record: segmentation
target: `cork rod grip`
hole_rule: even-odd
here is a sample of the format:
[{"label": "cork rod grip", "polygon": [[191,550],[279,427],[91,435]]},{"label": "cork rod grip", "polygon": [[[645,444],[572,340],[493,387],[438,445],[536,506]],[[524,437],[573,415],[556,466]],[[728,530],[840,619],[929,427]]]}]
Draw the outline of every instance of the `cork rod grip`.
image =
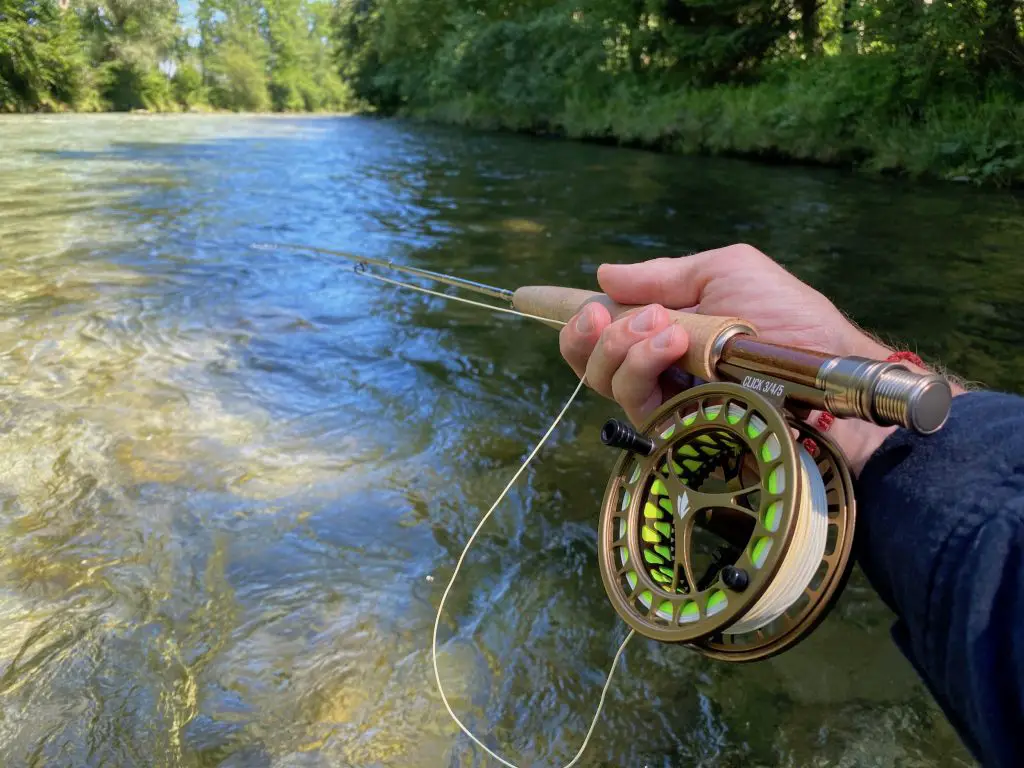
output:
[{"label": "cork rod grip", "polygon": [[[622,305],[613,301],[605,294],[581,289],[553,286],[525,286],[514,291],[513,306],[519,311],[552,320],[551,325],[558,327],[567,322],[587,303],[596,302],[607,307],[613,319],[638,311],[642,307]],[[737,330],[753,336],[755,330],[750,324],[737,318],[720,317],[670,310],[675,322],[687,331],[690,341],[689,349],[676,365],[694,376],[710,381],[719,379],[714,369],[716,360],[715,343],[726,331]]]}]

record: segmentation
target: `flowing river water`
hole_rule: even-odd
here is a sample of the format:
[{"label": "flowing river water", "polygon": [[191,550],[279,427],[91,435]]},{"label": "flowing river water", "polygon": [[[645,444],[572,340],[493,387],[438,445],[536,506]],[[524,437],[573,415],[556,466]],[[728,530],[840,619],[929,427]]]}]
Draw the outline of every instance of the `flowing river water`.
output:
[{"label": "flowing river water", "polygon": [[[576,384],[550,328],[365,281],[345,262],[251,249],[257,241],[298,241],[390,258],[503,286],[548,282],[593,288],[595,267],[750,241],[823,290],[856,320],[987,386],[1023,390],[1024,200],[1010,193],[868,180],[829,170],[771,167],[357,118],[251,118],[220,116],[37,116],[0,119],[0,763],[6,766],[493,766],[456,730],[434,689],[429,652],[434,610],[468,534]],[[522,765],[561,765],[574,754],[592,715],[608,664],[625,633],[600,585],[595,544],[597,511],[613,457],[596,436],[615,406],[588,392],[489,523],[455,586],[441,630],[441,669],[455,710],[496,749]],[[836,609],[810,640],[764,664],[726,665],[638,637],[626,651],[585,766],[970,766],[971,759],[887,634],[893,618],[857,572]]]}]

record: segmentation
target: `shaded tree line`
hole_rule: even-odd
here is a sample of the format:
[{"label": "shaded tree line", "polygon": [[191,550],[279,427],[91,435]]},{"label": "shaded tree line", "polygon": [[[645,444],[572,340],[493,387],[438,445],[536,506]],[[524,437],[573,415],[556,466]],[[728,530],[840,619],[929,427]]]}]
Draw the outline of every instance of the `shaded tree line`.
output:
[{"label": "shaded tree line", "polygon": [[918,97],[929,91],[967,86],[976,94],[993,85],[1024,84],[1024,2],[1020,0],[627,0],[355,0],[337,0],[337,36],[340,59],[367,95],[390,105],[432,101],[484,87],[518,97],[517,88],[543,75],[549,89],[558,84],[589,89],[629,83],[656,84],[672,88],[706,88],[763,81],[788,65],[809,66],[822,59],[857,58],[873,75],[885,67]]},{"label": "shaded tree line", "polygon": [[0,111],[62,110],[166,110],[216,108],[239,110],[307,111],[344,108],[350,97],[334,62],[330,25],[334,7],[326,0],[198,0],[195,26],[186,29],[176,0],[0,0]]},{"label": "shaded tree line", "polygon": [[399,111],[451,122],[588,137],[689,152],[698,151],[801,159],[928,175],[1002,182],[1024,182],[1024,0],[518,0],[338,0],[335,22],[339,66],[358,96],[385,111]]}]

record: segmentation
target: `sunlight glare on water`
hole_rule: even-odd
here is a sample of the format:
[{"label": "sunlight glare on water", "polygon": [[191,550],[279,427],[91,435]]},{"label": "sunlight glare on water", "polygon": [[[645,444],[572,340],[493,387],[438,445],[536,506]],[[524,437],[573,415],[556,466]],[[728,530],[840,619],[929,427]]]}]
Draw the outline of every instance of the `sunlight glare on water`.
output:
[{"label": "sunlight glare on water", "polygon": [[[92,116],[0,119],[0,757],[10,766],[425,766],[486,764],[448,718],[434,689],[429,654],[433,613],[466,537],[575,385],[548,328],[363,281],[342,261],[250,248],[257,241],[298,241],[398,259],[503,286],[548,282],[590,287],[601,260],[631,261],[750,240],[820,286],[864,324],[914,342],[966,375],[1019,390],[1024,368],[1013,345],[1024,319],[1004,283],[985,275],[1021,276],[1013,251],[1024,233],[1019,200],[961,190],[885,187],[832,172],[768,168],[360,119]],[[585,395],[482,535],[451,596],[442,628],[441,668],[451,703],[495,750],[527,765],[565,763],[582,739],[612,655],[625,633],[600,587],[595,546],[596,513],[613,458],[595,437],[614,406]],[[891,617],[858,575],[832,616],[811,639],[789,654],[759,665],[727,666],[639,638],[630,646],[584,765],[969,765],[969,758],[887,635]],[[923,310],[955,306],[959,324],[924,324]],[[895,310],[880,296],[920,289]]]}]

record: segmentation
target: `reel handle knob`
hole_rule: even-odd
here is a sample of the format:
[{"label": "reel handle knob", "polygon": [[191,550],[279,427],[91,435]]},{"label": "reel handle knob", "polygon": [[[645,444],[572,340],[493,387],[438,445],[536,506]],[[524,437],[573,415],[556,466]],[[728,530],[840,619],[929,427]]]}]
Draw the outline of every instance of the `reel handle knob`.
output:
[{"label": "reel handle knob", "polygon": [[[726,342],[737,334],[757,335],[755,329],[747,322],[738,318],[722,317],[672,310],[668,310],[674,322],[687,332],[690,342],[689,349],[676,365],[692,375],[708,381],[718,379],[716,368]],[[641,307],[617,304],[605,294],[587,290],[555,286],[525,286],[514,291],[512,303],[516,310],[552,320],[555,328],[567,322],[588,303],[598,302],[608,309],[613,320],[626,315],[640,311]]]},{"label": "reel handle knob", "polygon": [[629,425],[616,419],[609,419],[602,428],[600,436],[603,443],[610,447],[621,449],[644,456],[649,456],[653,451],[655,447],[654,441],[638,432]]}]

